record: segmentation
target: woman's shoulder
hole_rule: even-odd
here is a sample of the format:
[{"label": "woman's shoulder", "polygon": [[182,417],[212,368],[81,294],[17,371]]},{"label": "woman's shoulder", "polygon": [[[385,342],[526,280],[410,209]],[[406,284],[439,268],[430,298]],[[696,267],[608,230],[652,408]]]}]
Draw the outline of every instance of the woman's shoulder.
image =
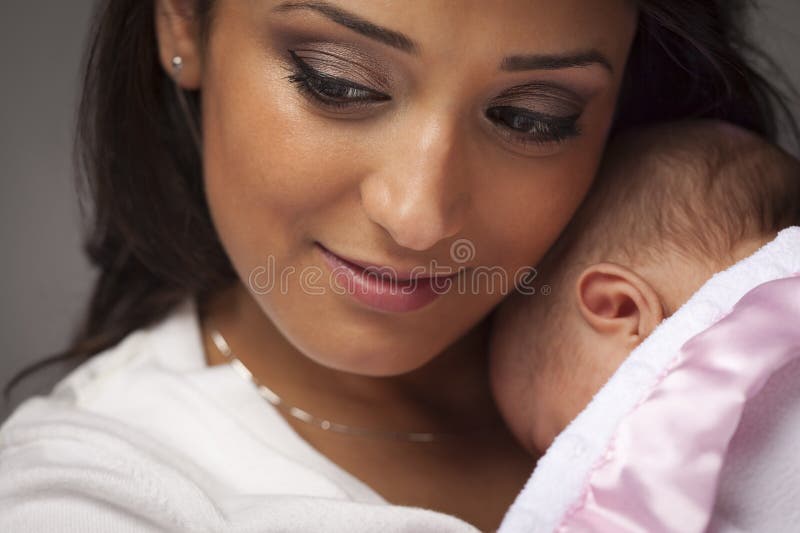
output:
[{"label": "woman's shoulder", "polygon": [[222,521],[213,503],[182,467],[178,454],[135,423],[137,419],[154,418],[153,405],[139,402],[136,397],[149,392],[151,401],[164,401],[157,382],[145,387],[148,378],[158,381],[158,375],[191,355],[175,350],[176,360],[165,364],[163,350],[171,344],[175,348],[192,342],[174,337],[191,334],[192,302],[186,302],[154,326],[132,332],[116,345],[97,354],[64,377],[49,394],[30,397],[18,406],[0,428],[0,531],[37,531],[64,530],[64,523],[73,523],[73,530],[93,530],[87,522],[113,524],[114,530],[135,531],[194,530],[196,524],[210,525]]},{"label": "woman's shoulder", "polygon": [[202,347],[194,337],[198,328],[194,323],[194,302],[187,300],[174,308],[163,318],[150,326],[132,331],[115,344],[93,355],[63,376],[48,393],[35,395],[24,400],[0,427],[5,434],[19,426],[31,426],[55,418],[67,421],[73,413],[86,419],[91,414],[109,420],[130,418],[132,405],[142,405],[142,399],[148,397],[159,400],[159,375],[178,376],[177,368],[202,365]]},{"label": "woman's shoulder", "polygon": [[[277,492],[289,482],[300,491],[311,490],[324,496],[336,496],[342,493],[331,487],[311,468],[306,468],[308,455],[298,446],[286,424],[258,394],[226,365],[206,366],[194,303],[187,301],[158,323],[131,333],[115,346],[96,355],[61,380],[48,395],[30,397],[14,410],[0,429],[0,454],[7,456],[10,443],[25,440],[27,447],[38,447],[44,455],[57,455],[62,438],[70,434],[71,445],[80,446],[88,456],[94,454],[96,449],[112,449],[112,456],[126,457],[129,452],[154,464],[168,464],[176,472],[214,490],[220,485],[234,491],[256,487],[262,491]],[[255,463],[271,473],[256,480]]]},{"label": "woman's shoulder", "polygon": [[125,390],[121,385],[141,374],[166,373],[202,368],[205,364],[194,300],[188,297],[168,313],[164,318],[152,325],[132,331],[116,344],[96,354],[76,368],[55,385],[50,395],[79,406],[89,406],[100,401],[108,402],[110,392]]},{"label": "woman's shoulder", "polygon": [[129,332],[122,340],[92,356],[61,378],[47,394],[29,398],[13,411],[4,426],[24,421],[30,424],[35,419],[46,415],[50,409],[62,409],[68,406],[78,411],[94,413],[126,421],[147,420],[161,412],[154,407],[175,391],[189,374],[207,370],[195,304],[193,298],[187,298],[176,306],[164,317],[151,325]]},{"label": "woman's shoulder", "polygon": [[56,448],[68,438],[70,445],[82,445],[89,452],[95,449],[112,449],[121,457],[127,451],[147,450],[149,457],[162,458],[175,464],[175,456],[184,455],[192,440],[200,436],[189,431],[192,421],[200,419],[207,413],[209,400],[197,386],[192,376],[209,373],[219,375],[220,369],[206,367],[193,300],[186,300],[161,320],[151,326],[133,331],[115,345],[93,356],[61,379],[48,394],[30,397],[23,401],[0,427],[0,453],[7,453],[8,446],[18,441],[30,448],[49,446]]},{"label": "woman's shoulder", "polygon": [[64,402],[54,402],[45,397],[33,397],[19,407],[0,430],[0,531],[88,531],[104,529],[99,525],[105,523],[116,531],[137,531],[194,530],[223,522],[213,502],[175,463],[175,457],[157,442],[116,419],[79,409]]}]

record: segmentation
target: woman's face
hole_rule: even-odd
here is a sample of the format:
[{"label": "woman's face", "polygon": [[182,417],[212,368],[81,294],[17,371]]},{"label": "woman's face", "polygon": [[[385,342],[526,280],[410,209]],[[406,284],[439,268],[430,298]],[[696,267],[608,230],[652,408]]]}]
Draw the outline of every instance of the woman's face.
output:
[{"label": "woman's face", "polygon": [[[216,228],[238,274],[265,313],[295,347],[322,365],[366,375],[397,375],[422,366],[477,324],[510,290],[522,268],[536,263],[564,226],[588,189],[602,152],[636,22],[636,10],[628,0],[586,0],[416,1],[333,0],[328,2],[261,0],[218,0],[202,68],[186,65],[184,85],[202,88],[203,140],[206,194]],[[345,259],[394,269],[384,279],[332,262],[330,253]],[[452,273],[450,283],[438,276],[436,287],[428,276]],[[415,282],[399,282],[412,274],[421,275]]]}]

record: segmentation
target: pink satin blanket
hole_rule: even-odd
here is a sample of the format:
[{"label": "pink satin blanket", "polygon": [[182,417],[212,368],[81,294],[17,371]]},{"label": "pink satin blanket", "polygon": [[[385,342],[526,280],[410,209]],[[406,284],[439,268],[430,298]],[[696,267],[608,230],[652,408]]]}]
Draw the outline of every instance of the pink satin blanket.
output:
[{"label": "pink satin blanket", "polygon": [[651,392],[621,421],[604,455],[590,471],[582,496],[564,515],[557,530],[572,532],[674,532],[687,533],[704,531],[710,522],[722,465],[732,437],[737,428],[747,401],[757,394],[771,376],[793,360],[800,358],[800,273],[758,285],[743,296],[731,311],[685,344],[656,382]]}]

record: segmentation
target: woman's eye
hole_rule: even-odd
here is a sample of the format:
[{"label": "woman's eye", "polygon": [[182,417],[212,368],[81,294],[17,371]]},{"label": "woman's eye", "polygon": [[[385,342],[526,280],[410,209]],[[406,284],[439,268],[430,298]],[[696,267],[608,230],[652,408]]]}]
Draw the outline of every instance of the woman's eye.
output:
[{"label": "woman's eye", "polygon": [[[541,113],[513,106],[496,106],[486,110],[486,116],[494,123],[500,125],[498,129],[504,137],[512,142],[527,145],[557,144],[581,134],[577,123],[581,113],[568,116],[558,116]],[[286,79],[296,86],[302,95],[310,99],[316,104],[326,108],[337,109],[355,109],[365,107],[376,102],[391,100],[391,97],[360,84],[322,73],[311,67],[291,50],[289,50],[294,65]]]},{"label": "woman's eye", "polygon": [[581,134],[577,123],[580,113],[569,116],[554,116],[512,106],[497,106],[486,110],[486,116],[495,123],[501,125],[501,131],[509,140],[523,144],[536,144],[559,143]]},{"label": "woman's eye", "polygon": [[316,103],[335,109],[363,107],[373,102],[391,100],[389,96],[356,83],[324,74],[311,67],[290,50],[291,56],[296,68],[291,69],[292,74],[285,78],[294,84],[303,95],[310,98]]}]

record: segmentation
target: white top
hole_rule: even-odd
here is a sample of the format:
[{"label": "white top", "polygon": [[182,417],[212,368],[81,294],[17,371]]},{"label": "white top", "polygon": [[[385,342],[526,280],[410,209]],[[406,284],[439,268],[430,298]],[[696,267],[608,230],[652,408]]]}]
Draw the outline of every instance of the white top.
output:
[{"label": "white top", "polygon": [[116,532],[168,531],[173,532],[360,531],[473,532],[478,530],[458,518],[429,510],[390,505],[379,494],[320,454],[296,433],[280,414],[228,365],[206,366],[194,299],[188,299],[157,325],[133,332],[116,345],[91,358],[60,381],[49,395],[29,398],[18,407],[0,429],[0,532]]}]

